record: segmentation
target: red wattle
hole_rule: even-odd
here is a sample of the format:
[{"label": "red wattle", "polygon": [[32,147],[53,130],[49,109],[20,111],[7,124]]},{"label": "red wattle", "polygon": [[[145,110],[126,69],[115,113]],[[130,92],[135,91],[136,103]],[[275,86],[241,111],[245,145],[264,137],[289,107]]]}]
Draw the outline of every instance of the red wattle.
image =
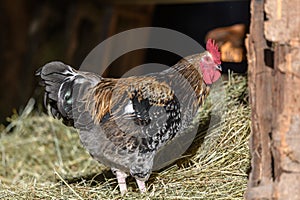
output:
[{"label": "red wattle", "polygon": [[206,84],[209,85],[213,83],[218,80],[221,76],[221,74],[219,70],[212,70],[206,69],[204,70],[203,71],[203,79]]},{"label": "red wattle", "polygon": [[213,82],[217,81],[221,76],[221,74],[219,70],[216,70],[214,73],[214,75],[212,81]]},{"label": "red wattle", "polygon": [[209,71],[211,70],[206,70],[208,69],[204,70],[203,71],[203,80],[207,85],[212,84],[211,73]]}]

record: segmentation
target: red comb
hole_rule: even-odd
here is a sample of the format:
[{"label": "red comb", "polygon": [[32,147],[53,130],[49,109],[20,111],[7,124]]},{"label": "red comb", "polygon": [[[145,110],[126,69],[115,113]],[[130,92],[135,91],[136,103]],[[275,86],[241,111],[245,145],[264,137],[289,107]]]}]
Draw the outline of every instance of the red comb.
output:
[{"label": "red comb", "polygon": [[211,54],[213,58],[215,63],[219,65],[220,63],[221,65],[221,62],[220,57],[221,57],[220,53],[218,49],[218,45],[214,43],[216,42],[215,41],[211,39],[208,39],[207,43],[206,44],[206,50]]}]

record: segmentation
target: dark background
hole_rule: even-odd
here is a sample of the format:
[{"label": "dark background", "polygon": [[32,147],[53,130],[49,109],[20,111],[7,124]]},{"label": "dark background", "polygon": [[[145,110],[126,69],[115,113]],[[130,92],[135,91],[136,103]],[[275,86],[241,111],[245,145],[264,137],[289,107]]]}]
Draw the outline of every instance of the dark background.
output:
[{"label": "dark background", "polygon": [[[7,123],[5,118],[12,114],[14,109],[20,112],[31,96],[39,97],[42,92],[38,85],[38,79],[33,75],[37,69],[49,61],[60,60],[77,68],[89,52],[102,41],[115,34],[128,29],[147,26],[155,26],[173,29],[181,32],[191,37],[203,45],[205,44],[205,36],[212,29],[229,26],[236,24],[245,24],[247,28],[249,24],[249,1],[233,1],[210,3],[176,4],[143,4],[141,0],[138,4],[123,4],[117,2],[113,4],[103,3],[99,0],[89,1],[54,1],[22,0],[17,1],[4,0],[0,2],[0,70],[0,123]],[[154,62],[171,65],[178,61],[179,57],[168,52],[156,50],[139,50],[125,54],[116,60],[102,76],[119,77],[132,67],[145,63]],[[225,71],[229,68],[242,73],[246,72],[246,61],[239,63],[222,63]]]}]

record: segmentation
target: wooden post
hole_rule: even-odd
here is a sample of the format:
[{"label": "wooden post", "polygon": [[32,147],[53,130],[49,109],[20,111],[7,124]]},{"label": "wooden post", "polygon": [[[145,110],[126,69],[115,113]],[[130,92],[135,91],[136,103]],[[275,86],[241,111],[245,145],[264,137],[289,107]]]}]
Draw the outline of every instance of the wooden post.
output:
[{"label": "wooden post", "polygon": [[250,142],[252,159],[251,164],[251,173],[249,178],[248,187],[246,194],[246,199],[300,199],[300,11],[300,0],[252,0],[251,5],[251,18],[250,33],[246,40],[246,46],[248,51],[249,73],[249,81],[250,99],[252,111],[252,133]]}]

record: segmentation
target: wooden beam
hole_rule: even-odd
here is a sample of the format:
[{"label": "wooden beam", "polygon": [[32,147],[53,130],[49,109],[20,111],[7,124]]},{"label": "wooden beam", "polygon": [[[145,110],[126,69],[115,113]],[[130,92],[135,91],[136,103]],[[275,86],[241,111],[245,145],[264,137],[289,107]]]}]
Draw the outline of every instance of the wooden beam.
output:
[{"label": "wooden beam", "polygon": [[251,5],[251,18],[250,33],[246,41],[247,51],[248,49],[250,103],[252,111],[251,148],[251,170],[246,197],[247,200],[266,199],[282,200],[289,199],[300,200],[300,150],[299,146],[300,140],[299,134],[300,128],[300,39],[300,0],[252,0]]},{"label": "wooden beam", "polygon": [[181,4],[198,3],[207,3],[224,2],[238,1],[243,2],[247,2],[250,0],[98,0],[102,3],[117,4]]},{"label": "wooden beam", "polygon": [[250,96],[250,101],[252,113],[251,119],[252,121],[250,146],[252,158],[251,163],[251,169],[252,169],[249,180],[247,195],[247,199],[253,199],[253,197],[267,198],[268,200],[271,195],[272,172],[271,151],[269,148],[270,144],[270,134],[272,130],[272,126],[271,122],[273,109],[271,104],[272,94],[272,81],[270,81],[272,76],[272,69],[265,64],[264,57],[264,50],[268,48],[264,36],[264,8],[265,0],[253,0],[251,3],[251,18],[250,33],[247,38],[246,43],[248,54],[248,81]]}]

